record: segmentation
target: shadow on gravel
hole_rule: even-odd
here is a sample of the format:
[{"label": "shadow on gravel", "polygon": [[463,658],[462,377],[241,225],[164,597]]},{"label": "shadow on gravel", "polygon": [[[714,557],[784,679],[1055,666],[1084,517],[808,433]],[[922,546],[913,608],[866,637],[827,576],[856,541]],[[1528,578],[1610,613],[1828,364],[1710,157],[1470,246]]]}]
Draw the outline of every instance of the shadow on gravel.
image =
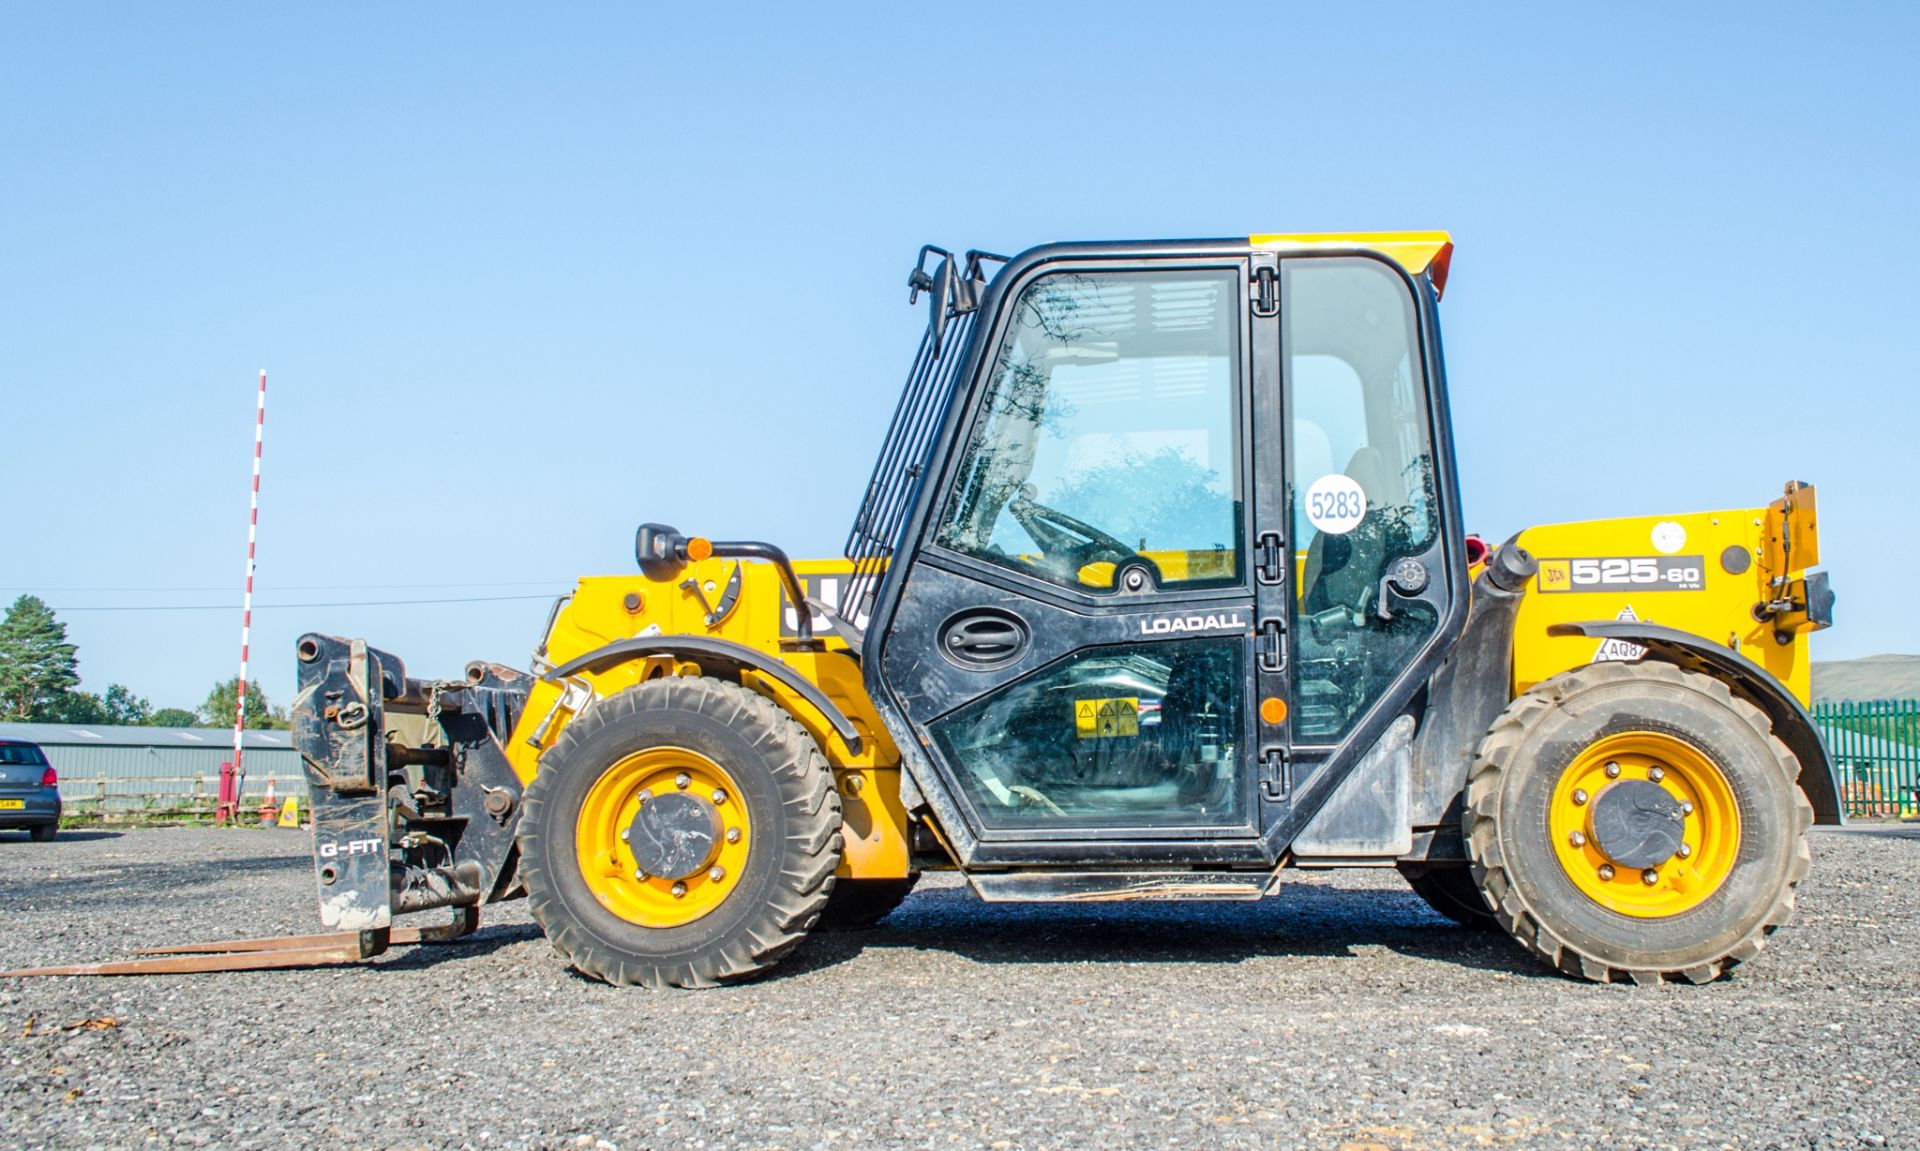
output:
[{"label": "shadow on gravel", "polygon": [[983,964],[1171,963],[1231,964],[1272,957],[1354,958],[1362,947],[1381,947],[1403,956],[1530,978],[1560,979],[1499,934],[1463,929],[1433,914],[1411,894],[1301,887],[1257,903],[988,904],[959,889],[921,890],[877,926],[864,931],[814,933],[802,949],[768,974],[774,980],[847,962],[870,948],[946,951]]},{"label": "shadow on gravel", "polygon": [[[63,830],[58,833],[55,843],[63,843],[118,839],[125,835],[123,831],[100,830]],[[23,842],[27,842],[27,833],[23,831],[17,834],[9,832],[0,835],[0,842],[10,839],[17,839]]]},{"label": "shadow on gravel", "polygon": [[532,924],[517,924],[483,928],[471,935],[450,943],[413,945],[394,951],[376,961],[369,969],[380,972],[398,972],[425,969],[449,962],[457,962],[486,955],[503,947],[544,938],[539,928]]}]

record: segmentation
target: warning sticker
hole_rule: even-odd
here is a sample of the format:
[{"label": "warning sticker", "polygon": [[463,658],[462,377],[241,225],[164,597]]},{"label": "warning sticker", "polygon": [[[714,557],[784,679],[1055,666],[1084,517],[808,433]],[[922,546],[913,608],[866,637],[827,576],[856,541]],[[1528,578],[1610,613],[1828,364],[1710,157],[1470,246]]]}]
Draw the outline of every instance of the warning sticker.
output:
[{"label": "warning sticker", "polygon": [[[1608,638],[1601,642],[1590,662],[1596,663],[1600,662],[1619,661],[1630,662],[1639,660],[1647,654],[1647,649],[1643,646],[1624,639],[1616,638]],[[1627,605],[1617,614],[1616,619],[1620,621],[1640,621],[1631,605]]]},{"label": "warning sticker", "polygon": [[1139,733],[1139,702],[1137,697],[1079,700],[1074,703],[1074,718],[1077,737],[1081,739],[1137,737]]}]

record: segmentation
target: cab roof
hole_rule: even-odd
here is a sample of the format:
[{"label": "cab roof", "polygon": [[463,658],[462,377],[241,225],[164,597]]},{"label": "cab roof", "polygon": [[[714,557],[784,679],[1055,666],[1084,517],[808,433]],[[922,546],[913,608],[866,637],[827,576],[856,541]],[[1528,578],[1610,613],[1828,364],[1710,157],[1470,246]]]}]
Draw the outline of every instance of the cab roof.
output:
[{"label": "cab roof", "polygon": [[1454,245],[1449,234],[1443,231],[1408,231],[1397,232],[1296,233],[1255,233],[1248,238],[1251,246],[1282,251],[1301,251],[1319,248],[1357,248],[1376,252],[1396,262],[1412,275],[1429,272],[1437,296],[1443,293]]}]

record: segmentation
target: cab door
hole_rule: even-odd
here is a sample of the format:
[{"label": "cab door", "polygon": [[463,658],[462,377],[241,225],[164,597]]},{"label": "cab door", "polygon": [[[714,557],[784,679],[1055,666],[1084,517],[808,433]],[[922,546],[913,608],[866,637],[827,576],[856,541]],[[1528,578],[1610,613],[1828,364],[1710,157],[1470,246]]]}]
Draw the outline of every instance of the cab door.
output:
[{"label": "cab door", "polygon": [[942,825],[966,863],[1255,862],[1262,858],[1254,668],[1263,657],[1279,668],[1284,611],[1273,619],[1273,647],[1256,651],[1262,609],[1255,593],[1254,341],[1249,256],[1187,249],[1121,259],[1077,249],[1043,249],[1009,265],[996,283],[951,412],[906,543],[885,583],[866,657],[868,682]]},{"label": "cab door", "polygon": [[[1468,593],[1431,287],[1382,257],[1359,252],[1284,256],[1278,260],[1280,377],[1285,443],[1282,464],[1286,530],[1295,567],[1286,676],[1280,682],[1289,703],[1287,754],[1281,789],[1293,802],[1269,824],[1274,844],[1290,843],[1361,756],[1378,747],[1383,775],[1367,783],[1382,826],[1405,832],[1408,741],[1416,723],[1403,717],[1464,625]],[[1321,826],[1316,851],[1342,854],[1340,829]]]}]

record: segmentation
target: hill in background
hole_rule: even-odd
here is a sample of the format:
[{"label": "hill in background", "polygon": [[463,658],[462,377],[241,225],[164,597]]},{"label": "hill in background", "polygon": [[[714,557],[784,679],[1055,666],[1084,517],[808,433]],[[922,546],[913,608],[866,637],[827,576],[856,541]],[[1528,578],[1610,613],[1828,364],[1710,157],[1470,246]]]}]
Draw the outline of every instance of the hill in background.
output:
[{"label": "hill in background", "polygon": [[1814,661],[1811,666],[1812,693],[1815,703],[1896,699],[1920,699],[1920,655],[1880,655],[1844,661]]}]

